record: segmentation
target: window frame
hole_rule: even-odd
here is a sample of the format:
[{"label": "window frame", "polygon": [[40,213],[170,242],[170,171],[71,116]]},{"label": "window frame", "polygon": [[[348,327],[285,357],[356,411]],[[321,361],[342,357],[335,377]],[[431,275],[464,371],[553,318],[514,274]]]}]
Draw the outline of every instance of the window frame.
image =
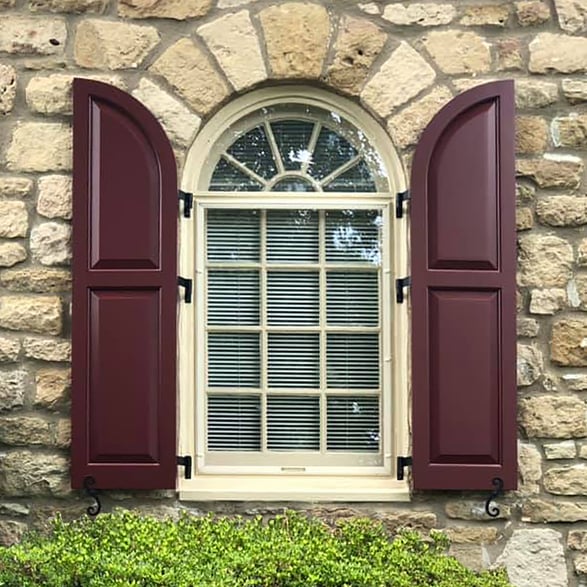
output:
[{"label": "window frame", "polygon": [[[400,162],[389,137],[377,122],[358,106],[348,100],[314,88],[286,86],[255,91],[236,99],[216,114],[197,136],[187,155],[181,188],[194,194],[194,213],[192,219],[182,219],[179,228],[179,271],[182,276],[194,279],[196,304],[181,304],[178,317],[179,453],[194,455],[194,470],[192,479],[178,478],[180,500],[274,500],[331,501],[405,501],[409,499],[408,480],[396,481],[395,457],[409,454],[408,304],[395,304],[392,279],[406,276],[408,255],[407,244],[408,227],[406,219],[394,219],[395,194],[405,191],[405,180]],[[196,310],[204,299],[201,284],[203,277],[202,265],[196,263],[195,250],[203,250],[203,234],[201,221],[203,206],[212,202],[221,205],[258,207],[264,201],[269,202],[264,207],[298,208],[305,200],[308,208],[323,209],[315,202],[326,199],[332,208],[371,207],[376,200],[389,210],[389,234],[392,240],[389,273],[382,272],[383,279],[390,278],[388,300],[392,322],[391,335],[391,390],[382,389],[382,430],[388,429],[387,447],[382,447],[383,465],[380,471],[332,471],[325,475],[321,471],[269,474],[265,471],[242,471],[202,468],[203,452],[197,452],[202,440],[196,443],[196,427],[199,394],[194,391],[203,383],[196,376],[204,370],[196,368],[198,339],[192,326],[197,322]],[[385,199],[380,191],[361,196],[352,192],[325,195],[319,192],[283,192],[278,196],[276,192],[236,192],[236,197],[225,192],[201,192],[202,180],[210,148],[229,125],[257,109],[286,102],[312,105],[327,110],[334,109],[364,133],[383,159],[391,190]],[[390,398],[389,403],[383,401],[386,392]],[[391,417],[383,411],[391,408]]]}]

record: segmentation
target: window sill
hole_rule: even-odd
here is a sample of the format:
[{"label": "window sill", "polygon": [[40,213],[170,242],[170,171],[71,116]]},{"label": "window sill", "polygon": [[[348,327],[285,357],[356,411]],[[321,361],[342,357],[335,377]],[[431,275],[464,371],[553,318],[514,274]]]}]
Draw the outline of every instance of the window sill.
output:
[{"label": "window sill", "polygon": [[179,480],[179,499],[189,501],[295,501],[318,502],[405,502],[410,501],[410,493],[407,481],[398,481],[389,477],[315,477],[283,476],[279,477],[257,476],[237,476],[202,475],[190,480]]}]

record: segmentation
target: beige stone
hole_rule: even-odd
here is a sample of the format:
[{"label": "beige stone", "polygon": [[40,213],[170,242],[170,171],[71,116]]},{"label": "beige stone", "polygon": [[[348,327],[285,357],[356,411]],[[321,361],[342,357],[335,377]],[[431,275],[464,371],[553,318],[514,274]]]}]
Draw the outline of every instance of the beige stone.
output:
[{"label": "beige stone", "polygon": [[38,453],[26,450],[19,450],[3,455],[0,459],[0,491],[6,496],[65,496],[70,492],[69,477],[69,462],[63,455]]},{"label": "beige stone", "polygon": [[239,7],[245,5],[251,4],[259,0],[218,0],[218,8],[221,9]]},{"label": "beige stone", "polygon": [[397,114],[391,117],[388,123],[388,128],[394,140],[394,145],[404,148],[416,144],[422,132],[427,125],[436,113],[452,98],[452,94],[446,86],[439,86],[423,98],[411,104]]},{"label": "beige stone", "polygon": [[11,330],[26,331],[44,334],[60,334],[62,327],[62,317],[61,300],[56,297],[41,297],[5,296],[0,299],[0,327]]},{"label": "beige stone", "polygon": [[4,547],[8,547],[19,543],[24,535],[28,528],[27,524],[12,520],[0,520],[0,545]]},{"label": "beige stone", "polygon": [[466,26],[490,26],[503,28],[507,24],[510,14],[510,6],[506,3],[500,4],[485,4],[465,6],[463,15],[459,23]]},{"label": "beige stone", "polygon": [[262,25],[270,67],[275,77],[282,78],[316,78],[320,76],[329,45],[330,29],[330,22],[328,13],[324,7],[314,4],[298,2],[284,2],[269,7],[260,12],[259,17]]},{"label": "beige stone", "polygon": [[517,385],[520,387],[532,385],[539,377],[542,371],[543,365],[543,359],[541,351],[534,346],[518,344],[517,353]]},{"label": "beige stone", "polygon": [[516,529],[507,543],[501,555],[496,559],[496,564],[505,567],[511,584],[517,587],[537,587],[541,585],[545,587],[568,587],[568,576],[562,540],[562,534],[554,529]]},{"label": "beige stone", "polygon": [[6,114],[12,111],[16,94],[16,71],[12,66],[5,64],[0,64],[0,114]]},{"label": "beige stone", "polygon": [[136,18],[166,18],[178,20],[184,20],[192,18],[201,17],[208,13],[213,3],[212,0],[120,0],[118,4],[118,14],[123,17]]},{"label": "beige stone", "polygon": [[21,55],[50,55],[63,53],[64,48],[67,37],[65,22],[61,19],[49,18],[34,18],[10,15],[12,16],[0,16],[0,53],[9,53]]},{"label": "beige stone", "polygon": [[48,338],[28,337],[23,340],[24,353],[27,358],[55,362],[71,362],[71,343],[67,340]]},{"label": "beige stone", "polygon": [[20,344],[19,340],[1,335],[0,340],[0,363],[13,363],[17,361],[19,355],[20,349]]},{"label": "beige stone", "polygon": [[579,447],[579,458],[583,459],[587,459],[587,445],[585,444],[584,444]]},{"label": "beige stone", "polygon": [[546,82],[533,79],[523,79],[515,81],[516,95],[516,108],[521,109],[543,108],[555,103],[558,99],[558,88],[557,84],[550,82]]},{"label": "beige stone", "polygon": [[584,0],[554,0],[555,7],[559,23],[561,29],[572,34],[583,33],[587,33],[587,5]]},{"label": "beige stone", "polygon": [[563,441],[565,442],[551,443],[546,443],[542,446],[547,460],[574,459],[577,455],[577,449],[574,441]]},{"label": "beige stone", "polygon": [[367,83],[361,94],[362,101],[382,117],[387,117],[394,109],[410,100],[433,83],[436,75],[431,66],[406,42],[402,42],[399,46],[383,64],[380,69]]},{"label": "beige stone", "polygon": [[140,66],[150,52],[159,43],[159,35],[155,27],[91,19],[81,21],[76,30],[74,51],[76,63],[82,67],[100,69],[109,69],[114,70],[136,68]]},{"label": "beige stone", "polygon": [[15,201],[2,201],[0,204],[0,237],[4,237],[13,238],[26,236],[28,231],[28,215],[26,206],[23,202]]},{"label": "beige stone", "polygon": [[567,99],[572,103],[582,102],[587,101],[587,81],[571,79],[564,79],[562,82],[562,87],[563,93]]},{"label": "beige stone", "polygon": [[372,65],[382,50],[387,40],[387,35],[375,24],[365,19],[347,16],[342,20],[334,48],[334,56],[326,74],[326,80],[328,84],[339,89],[352,94],[359,94],[369,75]]},{"label": "beige stone", "polygon": [[518,116],[516,119],[516,152],[519,154],[541,153],[545,151],[548,145],[548,126],[544,118],[537,116]]},{"label": "beige stone", "polygon": [[246,10],[242,10],[234,14],[229,14],[208,23],[198,28],[198,32],[222,68],[226,76],[235,89],[242,90],[261,82],[268,78],[256,31]]},{"label": "beige stone", "polygon": [[9,446],[34,446],[36,445],[47,446],[51,445],[53,436],[49,423],[45,420],[39,417],[17,416],[11,417],[0,417],[0,442]]},{"label": "beige stone", "polygon": [[70,419],[63,418],[58,420],[55,424],[54,431],[53,444],[58,448],[64,449],[68,449],[71,445],[71,423]]},{"label": "beige stone", "polygon": [[71,258],[71,228],[67,225],[61,224],[54,222],[46,222],[34,227],[31,232],[30,243],[31,251],[34,259],[44,265],[50,266],[55,265],[69,265]]},{"label": "beige stone", "polygon": [[561,495],[587,495],[587,465],[576,465],[576,466],[557,468],[552,468],[545,472],[543,482],[545,490],[552,494]]},{"label": "beige stone", "polygon": [[41,268],[32,266],[19,269],[13,269],[0,272],[0,284],[5,288],[12,291],[44,293],[71,292],[71,271],[65,269],[51,268]]},{"label": "beige stone", "polygon": [[70,176],[55,175],[51,175],[40,178],[38,182],[38,188],[39,192],[37,204],[37,210],[39,214],[48,218],[58,218],[71,219],[72,215],[72,180]]},{"label": "beige stone", "polygon": [[164,77],[197,112],[204,114],[210,111],[229,95],[229,88],[203,51],[188,39],[181,39],[167,50],[151,67],[151,71]]},{"label": "beige stone", "polygon": [[14,408],[23,406],[28,375],[27,372],[20,370],[13,370],[9,371],[0,371],[0,410],[9,410]]},{"label": "beige stone", "polygon": [[537,498],[525,500],[522,505],[522,520],[534,523],[571,522],[587,521],[587,502],[583,501],[560,501],[540,499]]},{"label": "beige stone", "polygon": [[93,13],[102,14],[108,6],[110,0],[29,0],[29,9],[33,12],[47,11],[57,13],[71,13],[76,14]]},{"label": "beige stone", "polygon": [[584,169],[584,165],[581,159],[577,157],[569,155],[552,155],[548,154],[540,159],[517,160],[517,174],[523,177],[528,177],[532,179],[542,188],[554,188],[561,187],[576,188],[580,186],[581,180]]},{"label": "beige stone", "polygon": [[25,248],[21,244],[12,242],[0,242],[0,267],[10,267],[27,259],[27,253]]},{"label": "beige stone", "polygon": [[495,40],[495,49],[497,61],[496,68],[499,71],[523,70],[525,66],[524,61],[524,47],[522,41],[518,38],[507,37],[505,38],[499,38]]},{"label": "beige stone", "polygon": [[519,231],[528,230],[532,228],[534,224],[533,214],[532,209],[528,207],[522,208],[516,208],[516,229]]},{"label": "beige stone", "polygon": [[520,286],[551,287],[564,287],[570,277],[573,258],[572,246],[565,240],[556,236],[537,234],[524,234],[519,237],[519,261],[518,282]]},{"label": "beige stone", "polygon": [[32,180],[20,177],[0,177],[0,198],[25,198],[31,194],[33,186]]},{"label": "beige stone", "polygon": [[444,531],[451,543],[466,544],[492,544],[496,542],[498,538],[498,532],[496,527],[476,527],[460,526],[458,527],[447,527]]},{"label": "beige stone", "polygon": [[[380,14],[381,10],[380,6],[374,2],[369,2],[367,3],[363,3],[359,4],[359,8],[364,12],[368,14],[375,15],[376,15]],[[226,1],[228,0],[220,0],[220,2]],[[231,1],[233,0],[229,0],[227,1]]]},{"label": "beige stone", "polygon": [[552,226],[579,226],[587,223],[587,197],[583,196],[564,196],[562,195],[543,198],[538,201],[536,208],[537,215],[541,223]]},{"label": "beige stone", "polygon": [[57,410],[68,404],[71,385],[71,371],[68,369],[40,369],[36,375],[36,384],[35,405],[50,410]]},{"label": "beige stone", "polygon": [[535,202],[536,188],[532,185],[528,185],[524,183],[516,183],[516,202],[526,204]]},{"label": "beige stone", "polygon": [[580,266],[587,266],[587,239],[582,239],[579,243],[577,249],[577,264]]},{"label": "beige stone", "polygon": [[519,402],[519,419],[528,436],[532,438],[560,438],[565,439],[587,437],[586,410],[585,402],[574,396],[539,395],[541,396],[523,397]]},{"label": "beige stone", "polygon": [[[448,517],[454,519],[477,521],[487,521],[487,515],[485,509],[485,503],[466,500],[461,500],[457,501],[448,501],[445,505],[445,512]],[[511,516],[511,508],[500,503],[499,509],[500,513],[495,519],[509,519]]]},{"label": "beige stone", "polygon": [[455,30],[439,31],[430,32],[424,40],[424,46],[442,71],[448,74],[473,74],[489,72],[491,65],[491,58],[490,47],[483,37],[475,33]]},{"label": "beige stone", "polygon": [[587,530],[570,530],[568,536],[567,541],[567,545],[570,549],[583,552],[587,552]]},{"label": "beige stone", "polygon": [[534,338],[534,337],[538,336],[539,330],[539,322],[535,319],[522,316],[517,318],[517,335],[520,337]]},{"label": "beige stone", "polygon": [[[8,169],[35,172],[71,170],[72,156],[72,135],[70,127],[60,123],[38,122],[19,122],[16,126],[6,156]],[[46,147],[51,144],[51,148]]]},{"label": "beige stone", "polygon": [[535,494],[539,493],[539,487],[538,483],[542,475],[542,459],[539,450],[532,444],[518,442],[518,493],[523,496]]},{"label": "beige stone", "polygon": [[552,125],[552,135],[555,146],[560,146],[572,148],[577,148],[581,149],[587,147],[587,114],[573,113],[567,116],[558,117],[553,120]]},{"label": "beige stone", "polygon": [[580,555],[575,558],[573,562],[575,571],[577,575],[587,575],[587,556],[584,555]]},{"label": "beige stone", "polygon": [[518,23],[522,26],[533,26],[542,24],[550,20],[551,16],[549,7],[547,3],[540,0],[530,0],[526,1],[516,2],[515,6]]},{"label": "beige stone", "polygon": [[406,511],[378,512],[374,515],[375,519],[380,520],[385,527],[390,532],[395,532],[400,528],[425,529],[429,529],[434,528],[437,524],[437,517],[434,513],[413,511]]},{"label": "beige stone", "polygon": [[548,289],[535,289],[531,291],[530,303],[529,310],[531,314],[546,315],[552,315],[564,308],[566,306],[567,296],[565,289],[555,288],[550,288]]},{"label": "beige stone", "polygon": [[456,15],[456,10],[454,6],[450,4],[422,3],[415,3],[411,2],[407,4],[390,4],[386,6],[383,12],[383,18],[396,25],[400,25],[411,26],[416,25],[425,27],[432,26],[446,25],[453,21]]},{"label": "beige stone", "polygon": [[484,553],[484,547],[478,544],[472,544],[450,543],[447,555],[454,558],[464,566],[475,572],[482,572],[485,568],[486,555]]},{"label": "beige stone", "polygon": [[587,37],[574,37],[546,32],[537,35],[535,39],[529,44],[530,55],[529,68],[532,73],[571,73],[587,71]]},{"label": "beige stone", "polygon": [[562,377],[567,385],[568,389],[574,391],[582,391],[587,390],[587,374],[585,375],[578,373],[565,373]]},{"label": "beige stone", "polygon": [[562,319],[553,324],[552,330],[551,349],[551,359],[556,363],[565,366],[587,366],[587,319],[579,317],[575,318]]}]

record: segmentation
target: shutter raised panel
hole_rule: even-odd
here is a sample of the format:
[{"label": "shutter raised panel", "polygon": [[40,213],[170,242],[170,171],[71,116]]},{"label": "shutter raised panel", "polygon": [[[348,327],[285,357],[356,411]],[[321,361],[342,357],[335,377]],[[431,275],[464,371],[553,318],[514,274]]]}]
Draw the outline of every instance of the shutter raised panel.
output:
[{"label": "shutter raised panel", "polygon": [[159,489],[176,487],[176,328],[177,272],[176,266],[177,202],[176,167],[172,149],[159,123],[138,101],[118,89],[95,81],[76,79],[74,83],[73,291],[72,442],[72,487],[81,488],[86,477],[92,477],[98,489]]},{"label": "shutter raised panel", "polygon": [[414,488],[424,489],[491,490],[494,477],[503,479],[505,489],[515,489],[517,482],[516,427],[515,191],[514,172],[514,82],[502,81],[477,87],[460,95],[439,112],[424,132],[415,153],[412,171],[411,238],[412,270],[411,308],[412,316],[413,470]]}]

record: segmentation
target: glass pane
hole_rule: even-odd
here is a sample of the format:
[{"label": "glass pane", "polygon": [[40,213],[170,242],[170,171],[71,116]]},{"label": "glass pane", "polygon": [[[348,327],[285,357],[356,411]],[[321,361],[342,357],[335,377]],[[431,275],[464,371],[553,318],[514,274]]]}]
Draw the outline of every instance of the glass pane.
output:
[{"label": "glass pane", "polygon": [[323,186],[324,191],[329,192],[375,192],[377,191],[373,175],[370,169],[363,159],[359,163],[340,175],[330,182]]},{"label": "glass pane", "polygon": [[326,258],[328,262],[368,262],[379,266],[381,255],[380,228],[382,224],[382,216],[380,211],[374,210],[334,210],[326,212]]},{"label": "glass pane", "polygon": [[209,395],[208,400],[208,413],[207,417],[208,431],[208,451],[259,451],[261,447],[261,404],[259,396],[248,396],[236,395]]},{"label": "glass pane", "polygon": [[267,441],[269,450],[286,450],[291,451],[320,450],[320,406],[318,397],[274,396],[267,396]]},{"label": "glass pane", "polygon": [[313,155],[312,164],[309,168],[310,175],[318,179],[323,179],[338,168],[349,161],[359,153],[345,138],[328,128],[323,127],[320,132]]},{"label": "glass pane", "polygon": [[327,338],[327,388],[356,389],[379,389],[379,334],[353,333],[328,333]]},{"label": "glass pane", "polygon": [[267,278],[268,324],[273,325],[319,325],[319,274],[315,272],[269,272]]},{"label": "glass pane", "polygon": [[327,323],[331,325],[377,326],[379,321],[378,276],[375,272],[327,272]]},{"label": "glass pane", "polygon": [[259,337],[258,333],[208,333],[208,387],[248,387],[258,388],[260,384],[260,358]]},{"label": "glass pane", "polygon": [[318,389],[320,384],[320,372],[319,333],[268,333],[268,386],[274,388],[303,388]]},{"label": "glass pane", "polygon": [[260,304],[259,283],[259,273],[255,271],[208,271],[208,324],[213,325],[229,324],[234,325],[259,325],[259,308]]},{"label": "glass pane", "polygon": [[319,259],[319,249],[318,212],[310,210],[269,210],[267,214],[267,263],[317,263]]},{"label": "glass pane", "polygon": [[378,452],[379,448],[379,401],[377,397],[363,397],[329,396],[327,400],[327,450],[338,451]]},{"label": "glass pane", "polygon": [[224,159],[222,157],[216,166],[211,179],[209,189],[211,191],[262,191],[263,185],[250,177],[246,174],[235,167]]},{"label": "glass pane", "polygon": [[302,178],[290,177],[281,180],[274,185],[271,191],[280,192],[310,192],[315,191],[314,188],[310,182]]},{"label": "glass pane", "polygon": [[274,162],[272,152],[263,127],[258,126],[245,134],[234,142],[228,150],[228,153],[264,179],[270,179],[278,172]]},{"label": "glass pane", "polygon": [[260,226],[258,210],[236,210],[232,209],[218,210],[207,210],[207,259],[211,262],[258,262],[260,247]]},{"label": "glass pane", "polygon": [[272,130],[286,170],[300,169],[303,162],[309,162],[311,155],[308,149],[311,136],[315,123],[301,120],[284,120],[270,123]]}]

